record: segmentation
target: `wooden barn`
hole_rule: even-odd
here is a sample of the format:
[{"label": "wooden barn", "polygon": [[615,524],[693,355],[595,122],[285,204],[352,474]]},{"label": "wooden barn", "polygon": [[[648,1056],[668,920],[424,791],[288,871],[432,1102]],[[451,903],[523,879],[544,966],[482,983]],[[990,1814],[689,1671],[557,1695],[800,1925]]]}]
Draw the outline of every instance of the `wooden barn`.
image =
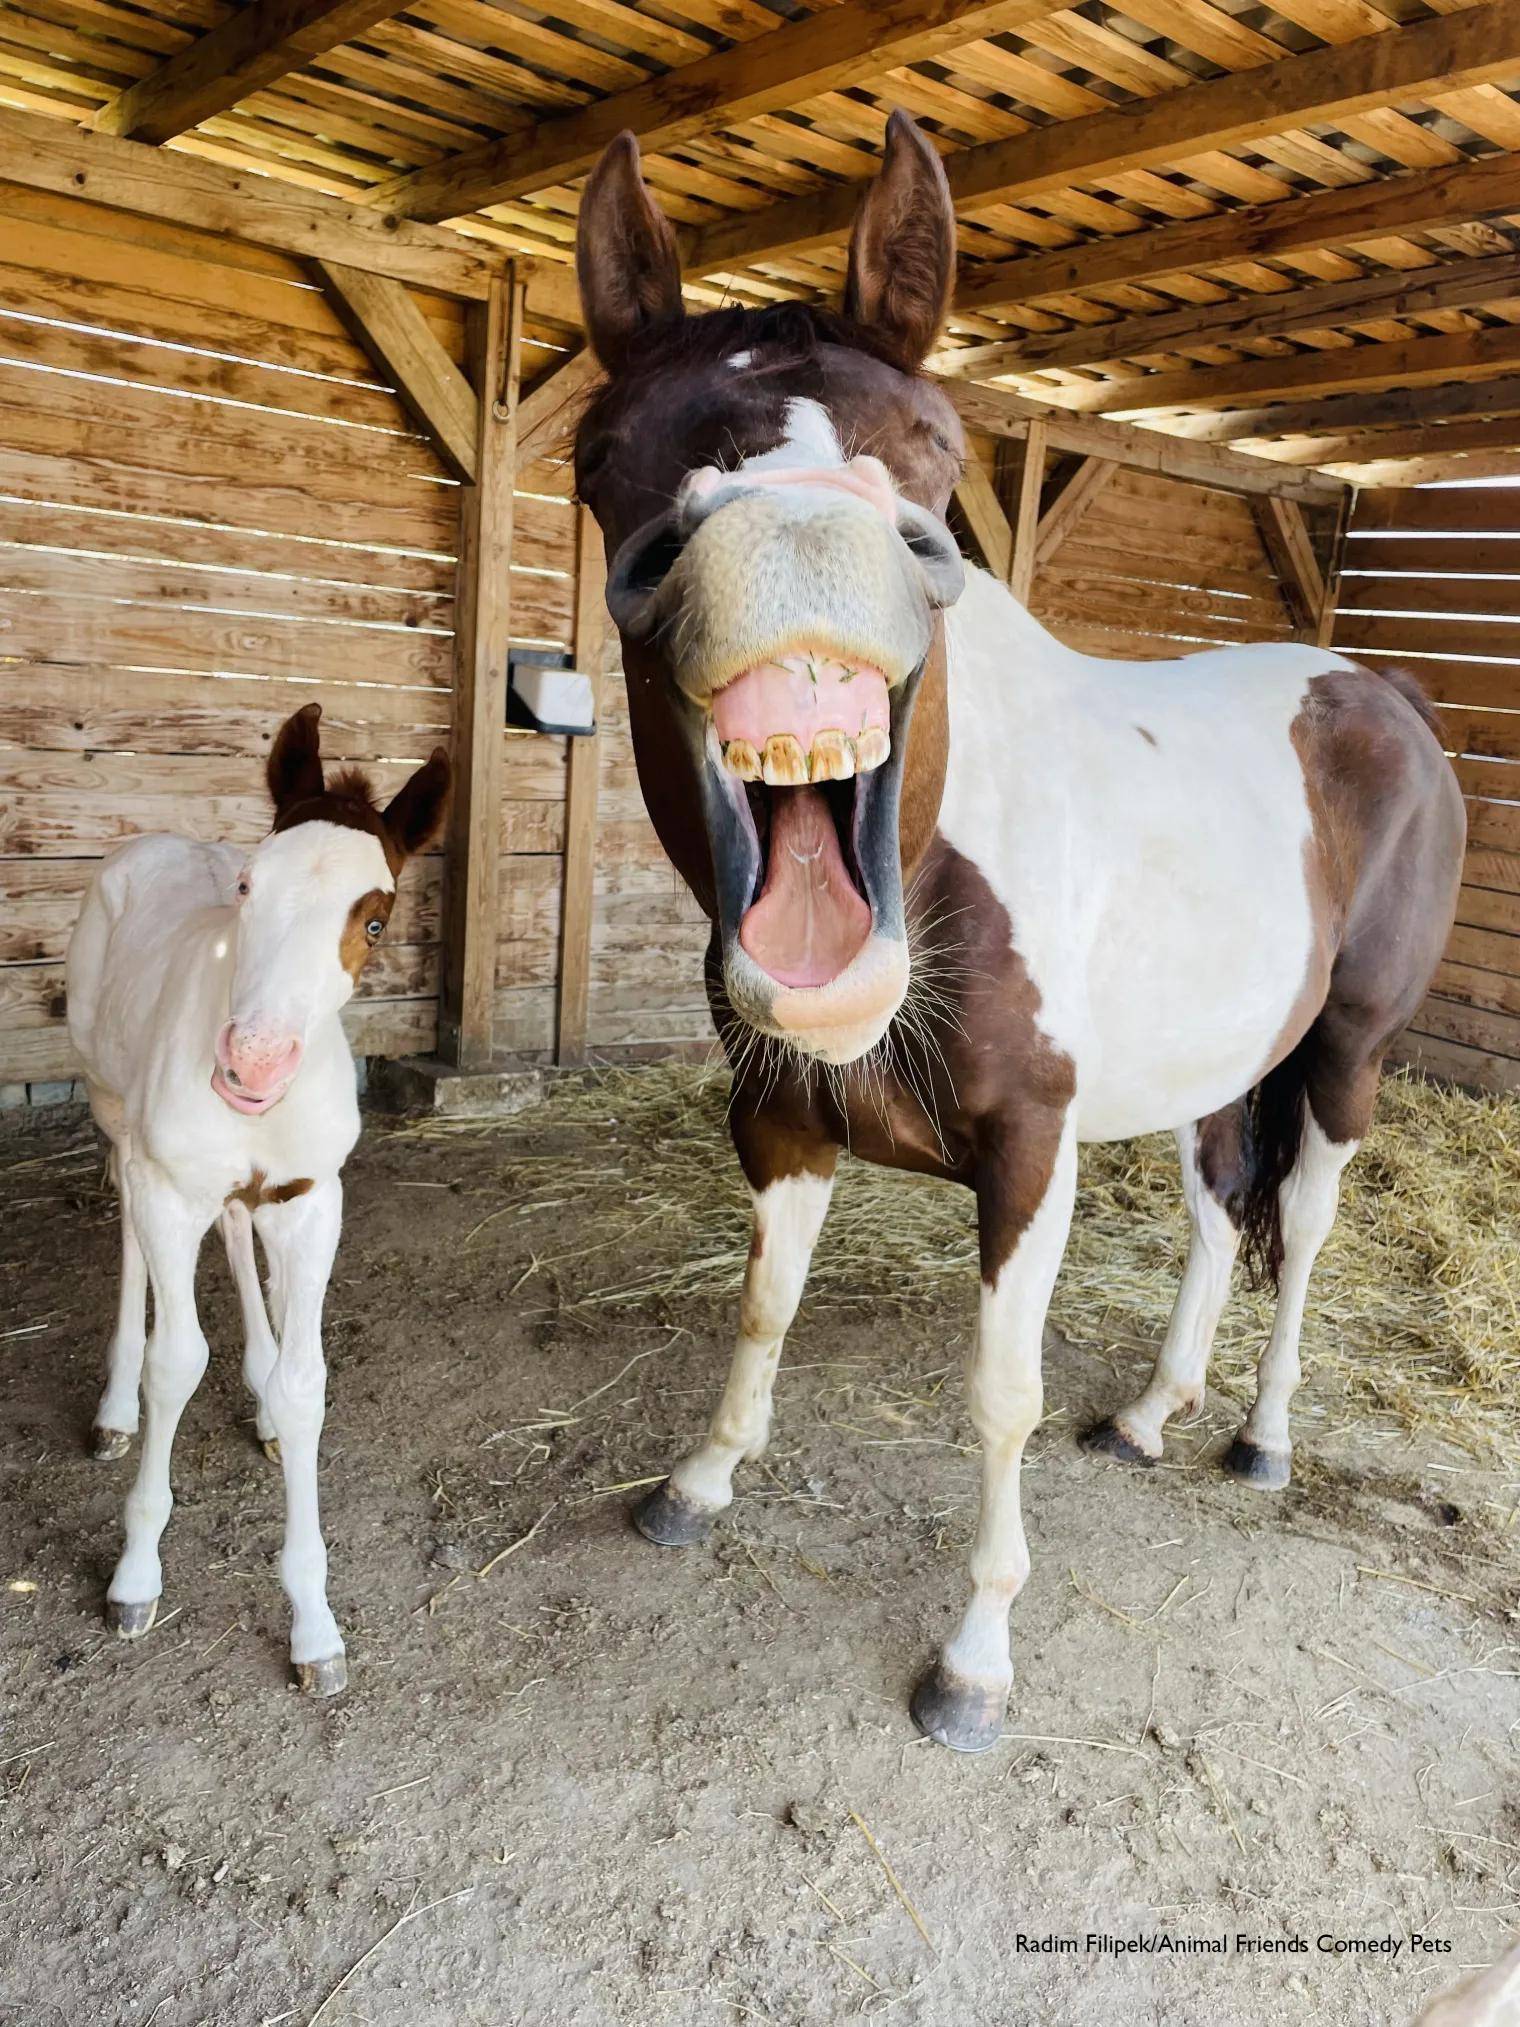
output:
[{"label": "wooden barn", "polygon": [[[1064,640],[1101,654],[1171,654],[1194,643],[1302,638],[1413,665],[1444,708],[1472,837],[1458,927],[1405,1054],[1445,1077],[1512,1090],[1520,1078],[1520,396],[1520,4],[1515,0],[1128,0],[1121,6],[973,0],[419,0],[6,0],[0,24],[0,1076],[9,1103],[56,1094],[76,1073],[63,1022],[63,949],[92,861],[121,837],[155,827],[253,840],[266,822],[259,763],[281,718],[318,696],[327,748],[393,777],[447,736],[461,780],[447,849],[412,886],[349,1023],[360,1052],[480,1065],[658,1055],[708,1038],[696,957],[704,932],[644,819],[603,612],[599,539],[571,492],[566,433],[596,368],[581,346],[571,254],[580,179],[610,136],[633,129],[656,197],[680,228],[693,306],[835,292],[853,208],[893,107],[908,108],[942,151],[962,223],[959,297],[936,366],[974,434],[959,499],[963,538]],[[562,651],[599,682],[599,731],[574,741],[506,726],[509,645]]]}]

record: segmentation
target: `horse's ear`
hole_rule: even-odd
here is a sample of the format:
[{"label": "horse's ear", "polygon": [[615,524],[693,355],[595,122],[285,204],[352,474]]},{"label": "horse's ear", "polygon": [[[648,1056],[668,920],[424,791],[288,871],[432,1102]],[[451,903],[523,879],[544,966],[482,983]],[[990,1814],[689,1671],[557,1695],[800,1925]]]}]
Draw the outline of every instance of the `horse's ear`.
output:
[{"label": "horse's ear", "polygon": [[311,702],[294,714],[280,727],[268,757],[266,772],[268,787],[278,817],[287,807],[321,796],[325,787],[319,745],[320,702]]},{"label": "horse's ear", "polygon": [[600,362],[615,374],[634,339],[655,325],[678,322],[683,316],[679,258],[671,226],[654,203],[642,178],[638,145],[633,133],[625,131],[607,145],[588,177],[579,206],[576,259],[578,280],[589,339]]},{"label": "horse's ear", "polygon": [[441,746],[434,749],[428,761],[410,777],[384,811],[382,820],[398,852],[404,857],[409,857],[424,848],[432,839],[441,825],[451,783],[451,767],[447,751]]},{"label": "horse's ear", "polygon": [[861,202],[851,240],[844,303],[846,314],[885,341],[905,370],[916,370],[930,350],[949,307],[955,274],[956,222],[950,191],[939,155],[907,114],[897,109],[888,120],[883,165]]}]

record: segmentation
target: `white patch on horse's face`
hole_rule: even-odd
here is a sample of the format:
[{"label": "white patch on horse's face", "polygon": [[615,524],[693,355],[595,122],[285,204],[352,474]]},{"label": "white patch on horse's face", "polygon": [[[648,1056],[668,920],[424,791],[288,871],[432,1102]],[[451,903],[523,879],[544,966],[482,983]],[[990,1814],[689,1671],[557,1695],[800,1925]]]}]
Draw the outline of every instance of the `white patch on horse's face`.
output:
[{"label": "white patch on horse's face", "polygon": [[748,367],[752,362],[754,354],[751,350],[745,349],[729,355],[724,363],[732,370],[739,371]]},{"label": "white patch on horse's face", "polygon": [[239,898],[236,957],[230,997],[230,1018],[238,1027],[259,1027],[303,1040],[315,1022],[337,1011],[352,995],[355,982],[341,960],[342,939],[353,905],[371,891],[394,892],[395,882],[379,839],[368,831],[324,821],[311,821],[270,836],[251,853],[239,882],[248,888]]},{"label": "white patch on horse's face", "polygon": [[817,400],[807,397],[794,397],[787,400],[783,421],[784,432],[781,442],[772,450],[744,459],[737,469],[747,474],[773,469],[818,468],[825,469],[842,467],[846,461],[836,430],[827,412]]}]

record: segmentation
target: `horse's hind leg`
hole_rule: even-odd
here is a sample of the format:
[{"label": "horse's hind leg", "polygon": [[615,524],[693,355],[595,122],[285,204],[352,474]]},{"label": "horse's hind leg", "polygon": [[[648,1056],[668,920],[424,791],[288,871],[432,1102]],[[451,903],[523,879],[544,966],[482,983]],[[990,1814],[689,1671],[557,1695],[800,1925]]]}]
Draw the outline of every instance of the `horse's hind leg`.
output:
[{"label": "horse's hind leg", "polygon": [[270,1461],[280,1461],[278,1441],[265,1401],[265,1390],[278,1353],[259,1282],[251,1214],[243,1203],[229,1202],[221,1217],[221,1229],[242,1312],[245,1339],[243,1378],[256,1403],[256,1435]]},{"label": "horse's hind leg", "polygon": [[128,1150],[124,1137],[113,1145],[112,1166],[119,1198],[122,1252],[116,1326],[107,1353],[107,1382],[96,1412],[91,1439],[91,1454],[98,1462],[116,1461],[127,1454],[139,1425],[139,1395],[146,1336],[148,1273],[137,1235],[127,1180]]},{"label": "horse's hind leg", "polygon": [[1231,1272],[1239,1245],[1238,1202],[1243,1174],[1244,1104],[1243,1100],[1177,1133],[1184,1194],[1193,1231],[1184,1272],[1162,1348],[1146,1387],[1132,1403],[1083,1433],[1083,1447],[1128,1462],[1152,1465],[1162,1457],[1164,1425],[1175,1415],[1191,1417],[1202,1411],[1207,1362],[1230,1286]]},{"label": "horse's hind leg", "polygon": [[1256,1397],[1243,1426],[1223,1460],[1226,1471],[1259,1489],[1276,1490],[1288,1485],[1291,1467],[1289,1407],[1301,1377],[1300,1340],[1311,1271],[1337,1215],[1341,1174],[1361,1143],[1371,1119],[1383,1052],[1381,1036],[1373,1053],[1336,1031],[1348,1025],[1329,1008],[1308,1037],[1309,1057],[1297,1157],[1278,1194],[1282,1255],[1273,1328],[1258,1366]]}]

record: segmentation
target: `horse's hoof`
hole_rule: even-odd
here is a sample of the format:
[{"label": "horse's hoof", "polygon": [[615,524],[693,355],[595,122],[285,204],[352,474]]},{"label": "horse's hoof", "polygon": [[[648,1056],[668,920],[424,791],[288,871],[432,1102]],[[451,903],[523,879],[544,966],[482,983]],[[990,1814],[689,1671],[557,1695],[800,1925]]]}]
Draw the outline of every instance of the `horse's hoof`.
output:
[{"label": "horse's hoof", "polygon": [[106,1624],[120,1639],[129,1641],[141,1638],[149,1632],[155,1621],[160,1601],[157,1597],[143,1602],[128,1602],[108,1599],[105,1612]]},{"label": "horse's hoof", "polygon": [[912,1719],[924,1736],[955,1751],[970,1754],[986,1752],[999,1742],[1007,1706],[1007,1691],[991,1689],[955,1675],[937,1660],[921,1677],[909,1702]]},{"label": "horse's hoof", "polygon": [[691,1545],[705,1539],[710,1532],[717,1516],[715,1512],[700,1507],[673,1491],[667,1479],[633,1509],[632,1518],[635,1526],[645,1538],[656,1545],[674,1547]]},{"label": "horse's hoof", "polygon": [[1080,1433],[1078,1440],[1081,1447],[1090,1453],[1107,1456],[1115,1460],[1151,1469],[1159,1462],[1159,1458],[1151,1456],[1125,1434],[1114,1419],[1106,1418]]},{"label": "horse's hoof", "polygon": [[1273,1491],[1285,1489],[1291,1481],[1291,1451],[1276,1451],[1263,1448],[1239,1434],[1222,1459],[1222,1468],[1242,1483],[1255,1489]]},{"label": "horse's hoof", "polygon": [[133,1433],[96,1425],[91,1432],[91,1458],[98,1462],[111,1462],[118,1461],[130,1452]]},{"label": "horse's hoof", "polygon": [[282,1465],[282,1455],[279,1438],[276,1436],[267,1438],[258,1438],[264,1455],[269,1462],[276,1465]]},{"label": "horse's hoof", "polygon": [[329,1658],[294,1664],[294,1672],[299,1689],[304,1694],[319,1698],[331,1698],[343,1692],[347,1686],[346,1656],[342,1653]]}]

